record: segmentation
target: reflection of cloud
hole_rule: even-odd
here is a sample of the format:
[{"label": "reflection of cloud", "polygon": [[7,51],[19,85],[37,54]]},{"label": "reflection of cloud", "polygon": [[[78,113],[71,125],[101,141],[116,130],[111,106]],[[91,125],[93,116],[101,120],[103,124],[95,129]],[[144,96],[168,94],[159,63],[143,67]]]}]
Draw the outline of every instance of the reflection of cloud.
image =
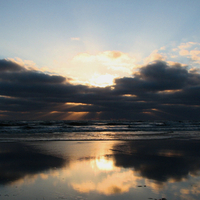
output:
[{"label": "reflection of cloud", "polygon": [[167,188],[167,182],[162,182],[154,181],[149,179],[145,179],[145,183],[149,189],[150,188],[154,193],[159,193],[159,191],[160,191]]},{"label": "reflection of cloud", "polygon": [[84,182],[80,184],[78,183],[71,183],[72,186],[74,190],[79,191],[81,193],[88,193],[95,190],[96,187],[94,183],[90,182]]},{"label": "reflection of cloud", "polygon": [[188,189],[181,189],[180,193],[185,195],[186,194],[190,194],[190,190]]},{"label": "reflection of cloud", "polygon": [[200,166],[200,153],[199,155],[200,150],[199,143],[194,141],[174,141],[167,142],[169,141],[156,141],[130,142],[124,145],[120,145],[115,147],[114,149],[120,149],[121,152],[126,151],[128,145],[129,152],[128,154],[124,153],[118,153],[115,151],[116,166],[127,168],[133,167],[135,171],[137,171],[142,176],[149,179],[152,179],[158,182],[163,183],[167,181],[174,182],[181,181],[187,178],[191,174],[199,172]]},{"label": "reflection of cloud", "polygon": [[[108,173],[119,172],[120,170],[120,168],[116,167],[113,162],[113,159],[111,158],[107,158],[103,156],[99,156],[101,157],[94,157],[81,159],[81,162],[74,162],[70,163],[68,167],[61,170],[63,172],[61,172],[63,176],[72,177],[73,177],[74,174],[79,174],[80,172],[80,177],[83,177],[83,173],[85,178],[86,176],[86,180],[89,179],[89,180],[93,179],[93,175],[95,174],[95,176],[100,176],[102,172],[103,173],[110,174]],[[85,172],[82,172],[83,171]]]},{"label": "reflection of cloud", "polygon": [[[102,180],[102,178],[100,178],[101,172],[97,178],[101,179],[97,182],[93,180],[84,180],[79,179],[79,181],[73,182],[71,184],[74,189],[82,193],[88,193],[94,191],[102,194],[109,195],[128,192],[131,188],[134,188],[138,186],[141,179],[141,178],[134,175],[134,173],[130,170],[128,170],[124,172],[116,172],[112,171],[111,173],[107,173]],[[94,171],[91,171],[91,173],[94,173]],[[80,163],[79,163],[80,165],[82,164]],[[96,174],[95,174],[96,176],[98,175]]]},{"label": "reflection of cloud", "polygon": [[100,193],[102,193],[108,195],[127,192],[132,188],[136,187],[141,179],[140,177],[135,176],[133,172],[130,170],[129,170],[125,172],[118,172],[107,176],[107,177],[97,184],[96,190]]},{"label": "reflection of cloud", "polygon": [[180,188],[180,193],[179,195],[181,198],[186,200],[191,199],[199,199],[200,189],[199,183],[199,179],[197,177],[196,181],[195,179],[188,185],[183,185],[181,189]]},{"label": "reflection of cloud", "polygon": [[40,177],[45,180],[46,179],[48,179],[48,175],[43,173],[42,174],[41,172]]},{"label": "reflection of cloud", "polygon": [[[72,189],[80,193],[90,193],[104,195],[111,195],[138,192],[146,192],[151,190],[152,193],[159,194],[171,193],[178,196],[185,195],[185,199],[192,199],[191,197],[199,194],[200,189],[198,185],[199,181],[200,157],[200,153],[199,141],[158,140],[160,141],[150,141],[107,142],[77,142],[68,143],[62,142],[54,142],[42,149],[50,153],[48,148],[56,150],[59,155],[66,158],[71,157],[70,163],[66,166],[58,163],[57,157],[52,157],[38,156],[38,151],[28,146],[21,146],[21,149],[13,144],[6,145],[2,144],[0,151],[0,164],[7,162],[2,161],[3,155],[7,158],[8,163],[15,158],[11,155],[11,150],[16,151],[16,155],[21,155],[24,160],[31,162],[30,157],[35,161],[34,154],[43,161],[32,162],[33,169],[24,163],[20,167],[26,169],[20,171],[15,164],[16,170],[10,168],[1,172],[13,174],[21,173],[17,180],[11,179],[19,186],[23,184],[37,184],[39,179],[47,184],[51,183],[56,187],[61,185],[65,188]],[[21,157],[14,157],[19,161]],[[58,169],[54,169],[55,165],[57,165]],[[137,186],[141,186],[139,190]],[[1,170],[3,165],[0,165]],[[5,181],[5,184],[10,183]],[[46,165],[50,166],[45,168]],[[59,148],[61,148],[61,153]]]},{"label": "reflection of cloud", "polygon": [[68,184],[72,186],[74,190],[79,191],[77,192],[84,193],[95,192],[106,195],[110,195],[118,193],[123,193],[127,192],[132,188],[136,187],[141,184],[142,178],[140,177],[130,169],[124,170],[118,167],[114,166],[113,160],[112,156],[96,156],[98,157],[84,158],[78,161],[72,162],[65,168],[61,168],[59,176],[63,177],[67,180]]},{"label": "reflection of cloud", "polygon": [[46,180],[50,178],[50,177],[54,177],[57,180],[59,177],[59,173],[57,168],[53,168],[55,169],[50,169],[46,174],[42,172],[34,172],[37,174],[28,174],[23,177],[18,178],[20,179],[14,180],[10,180],[9,185],[17,185],[18,187],[24,185],[32,185],[36,183],[38,179]]},{"label": "reflection of cloud", "polygon": [[10,184],[14,182],[15,181],[23,182],[25,177],[29,179],[27,180],[34,182],[38,173],[39,173],[42,178],[47,178],[47,175],[44,174],[43,171],[52,169],[55,167],[62,167],[64,166],[66,161],[60,158],[40,152],[29,146],[21,144],[12,143],[8,144],[4,144],[2,143],[0,148],[4,149],[8,149],[8,151],[0,151],[0,184]]}]

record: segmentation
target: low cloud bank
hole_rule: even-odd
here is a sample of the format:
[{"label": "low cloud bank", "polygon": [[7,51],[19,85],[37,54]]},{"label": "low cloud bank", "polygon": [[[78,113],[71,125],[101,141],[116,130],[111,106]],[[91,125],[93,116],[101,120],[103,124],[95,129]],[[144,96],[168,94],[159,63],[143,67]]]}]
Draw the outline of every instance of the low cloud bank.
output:
[{"label": "low cloud bank", "polygon": [[0,119],[82,119],[122,119],[139,120],[164,119],[181,120],[185,119],[200,120],[200,74],[195,71],[193,72],[182,66],[178,63],[170,65],[165,62],[158,61],[141,67],[137,73],[134,73],[132,77],[127,77],[115,79],[115,85],[103,88],[95,87],[91,87],[84,85],[74,85],[69,82],[69,79],[59,75],[52,75],[32,69],[28,69],[12,61],[4,59],[0,61]]}]

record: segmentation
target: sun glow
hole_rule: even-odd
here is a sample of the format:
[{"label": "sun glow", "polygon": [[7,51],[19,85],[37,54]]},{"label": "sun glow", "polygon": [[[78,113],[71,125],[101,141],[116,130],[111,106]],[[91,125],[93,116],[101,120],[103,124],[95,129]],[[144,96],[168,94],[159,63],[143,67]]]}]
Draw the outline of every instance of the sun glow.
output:
[{"label": "sun glow", "polygon": [[131,94],[125,94],[121,96],[126,97],[135,97],[133,98],[137,97],[137,95]]},{"label": "sun glow", "polygon": [[71,102],[67,102],[67,103],[64,104],[68,106],[73,106],[71,107],[76,106],[91,106],[93,104],[80,103]]},{"label": "sun glow", "polygon": [[84,116],[85,116],[90,112],[68,112],[68,114],[65,118],[65,120],[82,120],[80,119],[84,118]]},{"label": "sun glow", "polygon": [[163,92],[165,94],[166,93],[167,94],[172,93],[181,92],[183,90],[179,89],[175,90],[176,89],[172,90],[165,90],[157,92],[162,94]]},{"label": "sun glow", "polygon": [[117,78],[113,75],[109,74],[102,75],[98,74],[95,73],[91,79],[89,80],[89,84],[93,86],[101,87],[105,87],[109,85],[113,85],[114,83],[114,78]]},{"label": "sun glow", "polygon": [[126,53],[119,51],[101,51],[94,54],[84,52],[76,55],[70,59],[68,63],[59,64],[59,68],[56,69],[61,73],[68,77],[71,77],[70,83],[79,84],[84,84],[92,86],[100,87],[104,87],[109,86],[114,84],[114,79],[120,77],[131,76],[134,68],[136,68],[135,61],[136,63],[136,58]]}]

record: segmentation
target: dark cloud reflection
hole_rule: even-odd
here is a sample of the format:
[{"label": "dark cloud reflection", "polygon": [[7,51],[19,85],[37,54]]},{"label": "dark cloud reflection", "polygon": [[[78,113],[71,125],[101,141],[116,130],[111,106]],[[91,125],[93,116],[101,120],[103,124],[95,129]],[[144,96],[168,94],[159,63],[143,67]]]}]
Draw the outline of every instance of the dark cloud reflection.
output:
[{"label": "dark cloud reflection", "polygon": [[190,119],[195,120],[200,119],[200,74],[194,71],[193,72],[179,64],[170,65],[165,62],[158,61],[140,68],[140,70],[131,77],[127,77],[115,79],[115,85],[103,88],[84,86],[86,85],[74,85],[69,82],[69,79],[59,75],[52,75],[32,69],[28,69],[13,62],[8,60],[0,60],[0,119],[71,119],[72,115],[74,119],[102,119],[129,119],[133,120],[162,119]]},{"label": "dark cloud reflection", "polygon": [[49,169],[60,168],[66,165],[67,160],[51,155],[43,153],[40,151],[36,149],[31,146],[17,143],[1,143],[0,148],[0,184],[9,184],[13,183],[13,182],[24,178],[25,176],[34,175]]},{"label": "dark cloud reflection", "polygon": [[181,140],[154,140],[150,141],[135,141],[127,142],[121,145],[117,145],[113,148],[115,163],[115,165],[119,167],[130,168],[134,168],[134,170],[140,173],[140,175],[146,178],[156,180],[154,181],[163,182],[167,181],[170,179],[177,181],[187,178],[189,174],[197,175],[200,170],[200,150],[199,141]]}]

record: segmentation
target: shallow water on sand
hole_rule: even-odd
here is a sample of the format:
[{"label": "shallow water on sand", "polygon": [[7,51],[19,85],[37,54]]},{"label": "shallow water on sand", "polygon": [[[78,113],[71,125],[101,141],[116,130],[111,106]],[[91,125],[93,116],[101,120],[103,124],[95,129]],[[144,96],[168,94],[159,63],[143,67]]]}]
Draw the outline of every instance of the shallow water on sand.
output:
[{"label": "shallow water on sand", "polygon": [[159,199],[163,198],[170,199],[200,199],[200,140],[183,140],[171,139],[165,140],[121,141],[54,141],[15,143],[0,143],[0,199],[18,199],[23,200],[32,199],[37,200],[50,199],[80,199],[84,200],[88,199],[121,199],[133,199],[137,200],[146,199]]}]

